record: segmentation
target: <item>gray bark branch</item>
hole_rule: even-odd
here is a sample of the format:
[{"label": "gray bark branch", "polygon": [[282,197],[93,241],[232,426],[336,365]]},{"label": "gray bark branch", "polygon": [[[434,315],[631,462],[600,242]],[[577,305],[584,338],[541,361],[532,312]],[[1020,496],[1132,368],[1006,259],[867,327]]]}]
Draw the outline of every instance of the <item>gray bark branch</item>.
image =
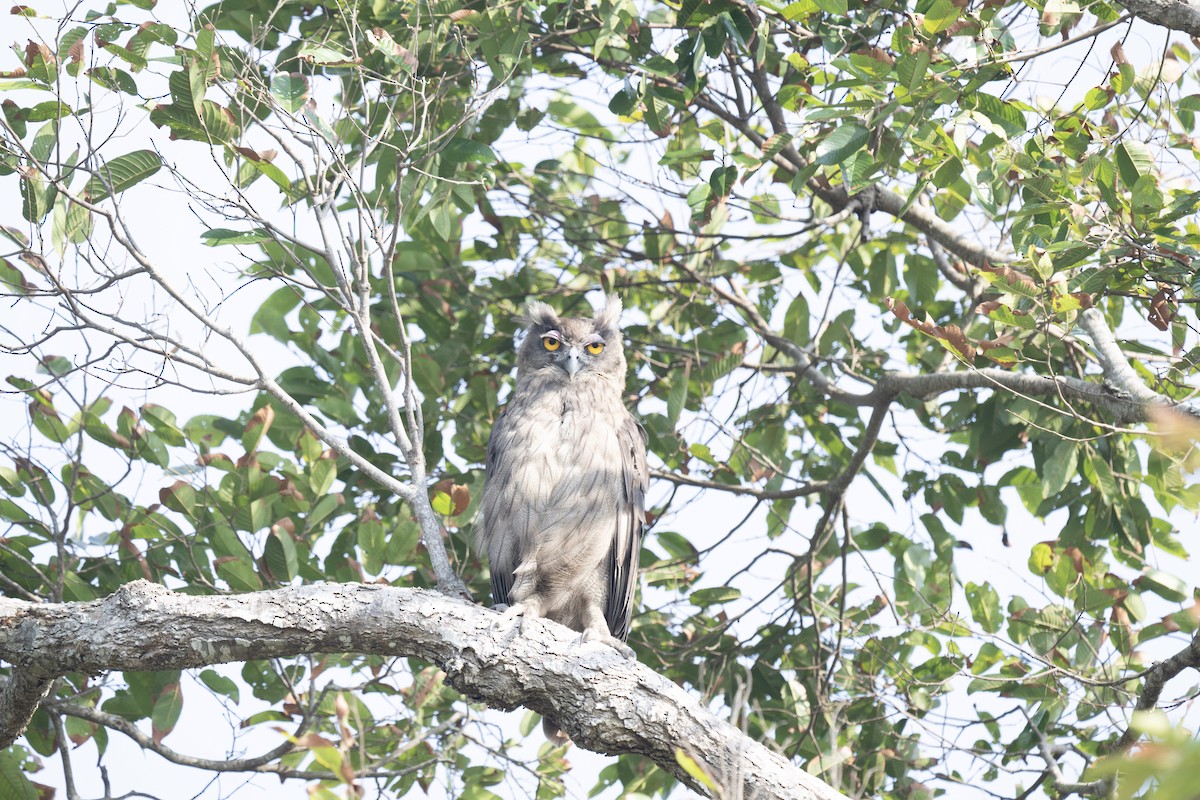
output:
[{"label": "gray bark branch", "polygon": [[1185,32],[1194,36],[1200,36],[1200,3],[1195,0],[1117,0],[1121,5],[1134,15],[1148,22],[1171,29]]},{"label": "gray bark branch", "polygon": [[177,594],[157,584],[137,580],[105,599],[86,603],[41,604],[0,597],[0,659],[12,665],[14,678],[0,692],[0,749],[20,735],[52,679],[69,672],[136,671],[195,668],[212,664],[325,652],[345,652],[414,657],[436,664],[447,673],[447,682],[466,696],[506,710],[524,706],[557,719],[579,747],[610,754],[638,752],[701,793],[709,793],[677,763],[679,749],[701,764],[725,793],[769,800],[832,800],[843,795],[710,713],[685,690],[646,667],[624,659],[604,644],[579,642],[578,634],[554,623],[527,619],[520,636],[510,636],[511,624],[491,610],[431,591],[352,584],[301,586],[241,595],[201,597]]}]

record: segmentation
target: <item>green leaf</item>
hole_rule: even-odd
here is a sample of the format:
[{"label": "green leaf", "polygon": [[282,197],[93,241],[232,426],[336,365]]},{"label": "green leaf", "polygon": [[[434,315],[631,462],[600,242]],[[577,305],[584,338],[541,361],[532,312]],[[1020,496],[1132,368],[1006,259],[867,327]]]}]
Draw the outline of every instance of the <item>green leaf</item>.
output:
[{"label": "green leaf", "polygon": [[694,780],[703,785],[715,794],[720,791],[719,787],[707,771],[695,758],[688,754],[681,748],[675,748],[675,758],[677,762]]},{"label": "green leaf", "polygon": [[210,100],[204,100],[201,115],[198,117],[193,107],[175,103],[157,106],[150,114],[150,121],[157,126],[169,126],[173,138],[197,141],[208,143],[234,143],[240,135],[240,130],[233,114],[227,109]]},{"label": "green leaf", "polygon": [[939,33],[951,27],[960,17],[962,9],[950,0],[935,0],[926,12],[922,26],[927,33],[934,34]]},{"label": "green leaf", "polygon": [[931,62],[931,54],[927,47],[917,52],[901,56],[896,63],[896,73],[902,85],[911,92],[916,91],[921,85],[924,80],[927,70]]},{"label": "green leaf", "polygon": [[274,241],[274,237],[264,229],[258,228],[248,231],[238,231],[226,229],[212,229],[205,232],[201,235],[201,240],[204,245],[212,247],[228,245],[255,244],[265,242]]},{"label": "green leaf", "polygon": [[[386,565],[387,546],[386,531],[382,522],[378,520],[365,520],[357,526],[357,536],[358,544],[363,556],[363,567],[368,574],[378,575],[383,571]],[[444,511],[440,510],[439,506],[450,506],[450,495],[443,493],[437,493],[433,499],[434,510],[448,517],[451,507]],[[439,498],[444,498],[446,503],[439,503]]]},{"label": "green leaf", "polygon": [[213,563],[218,576],[228,584],[231,590],[238,592],[245,592],[258,591],[262,589],[262,583],[247,554],[242,556],[226,556],[215,559]]},{"label": "green leaf", "polygon": [[57,191],[53,184],[48,184],[37,174],[21,175],[20,186],[20,192],[22,200],[22,215],[28,221],[39,225],[52,210],[57,195]]},{"label": "green leaf", "polygon": [[309,79],[300,73],[278,74],[272,77],[270,87],[270,93],[273,99],[286,111],[290,114],[294,114],[302,109],[309,99]]},{"label": "green leaf", "polygon": [[240,696],[240,691],[238,686],[235,681],[218,673],[212,669],[205,669],[199,673],[200,680],[210,689],[215,692],[224,696],[231,698],[235,703],[239,702]]},{"label": "green leaf", "polygon": [[1078,444],[1070,440],[1061,440],[1054,447],[1046,462],[1042,473],[1043,489],[1043,496],[1049,498],[1057,495],[1065,488],[1076,473],[1076,466],[1078,454]]},{"label": "green leaf", "polygon": [[1085,107],[1091,111],[1098,110],[1107,106],[1110,101],[1109,93],[1100,87],[1094,87],[1085,94],[1084,103]]},{"label": "green leaf", "polygon": [[852,122],[841,125],[824,138],[817,146],[815,162],[824,165],[834,165],[840,163],[867,144],[870,138],[869,130],[857,122]]},{"label": "green leaf", "polygon": [[838,16],[847,16],[849,7],[848,0],[815,0],[815,4],[819,9],[827,14]]},{"label": "green leaf", "polygon": [[160,502],[171,510],[189,517],[194,513],[197,499],[197,494],[194,488],[184,481],[180,480],[168,487],[159,490]]},{"label": "green leaf", "polygon": [[40,164],[46,165],[55,149],[58,143],[58,122],[54,120],[41,127],[35,135],[29,147],[30,154],[34,160]]},{"label": "green leaf", "polygon": [[1118,66],[1118,72],[1110,79],[1110,88],[1118,95],[1123,95],[1129,92],[1135,85],[1137,78],[1135,69],[1130,63],[1123,63]]},{"label": "green leaf", "polygon": [[1035,544],[1032,549],[1028,564],[1030,571],[1037,575],[1044,575],[1052,569],[1056,558],[1053,549],[1044,542]]},{"label": "green leaf", "polygon": [[16,755],[17,750],[11,749],[0,750],[0,797],[13,800],[38,800],[40,794],[26,776]]},{"label": "green leaf", "polygon": [[1189,584],[1179,577],[1159,569],[1149,569],[1136,580],[1139,588],[1150,591],[1171,602],[1183,602],[1189,599],[1192,595]]},{"label": "green leaf", "polygon": [[442,150],[442,158],[449,163],[456,164],[474,164],[489,165],[498,163],[497,155],[488,145],[469,139],[460,138],[452,141]]},{"label": "green leaf", "polygon": [[348,56],[337,50],[327,46],[306,42],[301,47],[298,54],[299,58],[317,66],[330,67],[343,67],[356,65],[362,60]]},{"label": "green leaf", "polygon": [[658,541],[672,558],[685,563],[692,563],[697,558],[697,552],[694,546],[684,537],[677,532],[663,530],[656,533]]},{"label": "green leaf", "polygon": [[1013,137],[1024,133],[1028,127],[1024,112],[1013,103],[982,93],[975,93],[971,98],[975,108],[1000,127],[1008,136]]},{"label": "green leaf", "polygon": [[1164,196],[1155,175],[1143,175],[1137,179],[1132,188],[1131,201],[1134,210],[1141,213],[1152,213],[1161,209],[1164,204]]},{"label": "green leaf", "polygon": [[453,500],[449,493],[443,491],[439,491],[434,493],[431,499],[431,505],[436,512],[444,516],[450,516],[453,510]]},{"label": "green leaf", "polygon": [[153,150],[138,150],[115,158],[97,168],[85,186],[82,195],[88,202],[97,203],[112,195],[119,194],[155,174],[164,165],[161,159]]},{"label": "green leaf", "polygon": [[685,406],[688,394],[688,378],[686,374],[677,376],[673,382],[667,400],[667,416],[668,422],[672,429],[677,427],[682,412]]},{"label": "green leaf", "polygon": [[177,681],[165,687],[155,701],[151,715],[153,740],[159,744],[174,728],[181,714],[183,702],[182,692]]},{"label": "green leaf", "polygon": [[784,320],[784,336],[790,341],[800,346],[804,346],[809,343],[810,327],[810,314],[809,307],[806,297],[799,292],[789,305]]},{"label": "green leaf", "polygon": [[292,340],[292,333],[286,317],[301,303],[302,297],[298,290],[290,286],[285,286],[276,290],[259,308],[250,321],[249,333],[266,333],[277,340],[286,344]]},{"label": "green leaf", "polygon": [[1003,620],[998,593],[988,584],[978,585],[969,581],[964,587],[966,596],[975,621],[985,632],[994,633],[1000,630]]},{"label": "green leaf", "polygon": [[1084,473],[1090,483],[1098,489],[1106,504],[1111,505],[1119,501],[1116,479],[1109,464],[1093,450],[1089,449],[1085,452]]},{"label": "green leaf", "polygon": [[741,598],[741,592],[736,588],[728,586],[722,586],[696,590],[690,596],[690,602],[700,608],[706,608],[713,605],[724,604]]},{"label": "green leaf", "polygon": [[289,583],[299,574],[299,560],[295,542],[290,535],[280,527],[276,526],[269,535],[264,546],[264,562],[269,573],[276,581],[283,583]]},{"label": "green leaf", "polygon": [[25,278],[21,270],[6,259],[0,257],[0,293],[28,295],[32,287]]},{"label": "green leaf", "polygon": [[[201,57],[190,62],[187,71],[193,111],[200,117],[203,113],[203,104],[209,80],[212,76],[211,63]],[[207,29],[201,32],[211,35],[211,31]]]},{"label": "green leaf", "polygon": [[1140,177],[1154,175],[1156,171],[1154,157],[1143,143],[1127,139],[1119,143],[1115,150],[1115,157],[1120,177],[1123,183],[1130,187],[1134,186]]},{"label": "green leaf", "polygon": [[622,87],[616,92],[610,100],[608,107],[611,112],[620,116],[629,117],[637,106],[639,99],[639,94],[636,88],[627,80]]}]

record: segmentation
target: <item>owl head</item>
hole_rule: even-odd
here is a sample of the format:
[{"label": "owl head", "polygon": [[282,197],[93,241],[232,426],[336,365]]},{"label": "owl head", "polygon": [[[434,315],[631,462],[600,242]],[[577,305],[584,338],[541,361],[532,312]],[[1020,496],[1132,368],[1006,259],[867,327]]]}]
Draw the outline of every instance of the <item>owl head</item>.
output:
[{"label": "owl head", "polygon": [[624,387],[626,367],[620,330],[618,326],[622,305],[618,296],[609,295],[603,308],[597,311],[592,318],[562,318],[547,304],[535,300],[527,306],[524,319],[527,335],[518,356],[518,379],[535,375],[565,382],[601,378],[613,381]]}]

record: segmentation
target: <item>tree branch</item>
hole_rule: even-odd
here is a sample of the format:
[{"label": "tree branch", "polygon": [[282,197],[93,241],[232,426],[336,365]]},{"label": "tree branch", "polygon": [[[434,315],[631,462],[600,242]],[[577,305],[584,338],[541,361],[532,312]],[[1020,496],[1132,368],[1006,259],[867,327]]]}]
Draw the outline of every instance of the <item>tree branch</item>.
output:
[{"label": "tree branch", "polygon": [[1200,36],[1200,4],[1194,0],[1118,0],[1118,3],[1134,15],[1153,24],[1188,33],[1194,36]]},{"label": "tree branch", "polygon": [[[25,729],[37,708],[50,691],[55,677],[32,667],[28,669],[15,671],[8,681],[0,685],[0,749],[7,747]],[[0,626],[6,624],[3,600],[0,597]],[[21,603],[26,601],[11,601]]]},{"label": "tree branch", "polygon": [[14,679],[0,694],[0,748],[18,737],[53,677],[70,672],[136,671],[193,668],[211,664],[325,652],[346,652],[415,657],[439,665],[447,674],[447,682],[464,695],[506,710],[522,705],[555,718],[578,745],[603,753],[640,753],[699,792],[708,791],[679,765],[676,754],[682,750],[702,764],[718,786],[759,798],[832,800],[842,795],[712,714],[683,689],[645,666],[627,661],[605,645],[580,642],[577,633],[545,620],[527,619],[519,636],[493,611],[431,591],[353,584],[311,585],[233,596],[187,596],[146,581],[135,581],[105,599],[86,603],[40,604],[0,597],[0,658],[14,665]]},{"label": "tree branch", "polygon": [[[1169,658],[1156,663],[1146,671],[1141,692],[1133,711],[1145,711],[1155,708],[1166,684],[1184,670],[1190,668],[1200,670],[1200,633],[1197,633],[1189,644]],[[1140,734],[1131,725],[1125,731],[1113,749],[1117,751],[1127,748],[1138,740]]]}]

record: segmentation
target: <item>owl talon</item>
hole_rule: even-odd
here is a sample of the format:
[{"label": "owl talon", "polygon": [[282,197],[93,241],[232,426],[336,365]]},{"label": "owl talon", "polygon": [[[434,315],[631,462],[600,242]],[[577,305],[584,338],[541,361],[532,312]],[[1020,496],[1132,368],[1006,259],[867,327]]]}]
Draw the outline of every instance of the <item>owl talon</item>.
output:
[{"label": "owl talon", "polygon": [[615,649],[625,658],[629,660],[636,660],[636,654],[634,650],[624,642],[617,638],[605,632],[590,628],[584,630],[581,634],[579,641],[580,644],[591,641],[605,644]]},{"label": "owl talon", "polygon": [[512,605],[499,604],[495,609],[501,611],[501,620],[496,623],[495,627],[500,627],[504,620],[516,617],[516,621],[512,628],[503,636],[502,642],[509,642],[519,634],[523,633],[523,624],[525,616],[527,610],[525,605],[521,603],[517,603]]}]

